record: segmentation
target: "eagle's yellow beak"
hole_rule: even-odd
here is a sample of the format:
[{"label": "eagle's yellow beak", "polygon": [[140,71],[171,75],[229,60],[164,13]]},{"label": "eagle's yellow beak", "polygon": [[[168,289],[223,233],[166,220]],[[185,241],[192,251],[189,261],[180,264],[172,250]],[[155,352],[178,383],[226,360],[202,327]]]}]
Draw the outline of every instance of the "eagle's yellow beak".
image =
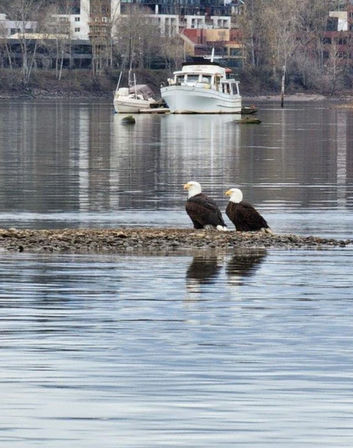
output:
[{"label": "eagle's yellow beak", "polygon": [[187,184],[184,184],[183,188],[185,189],[183,190],[188,190],[190,186],[189,183],[185,183]]},{"label": "eagle's yellow beak", "polygon": [[231,192],[232,194],[231,190],[227,190],[225,193],[226,196],[231,196]]}]

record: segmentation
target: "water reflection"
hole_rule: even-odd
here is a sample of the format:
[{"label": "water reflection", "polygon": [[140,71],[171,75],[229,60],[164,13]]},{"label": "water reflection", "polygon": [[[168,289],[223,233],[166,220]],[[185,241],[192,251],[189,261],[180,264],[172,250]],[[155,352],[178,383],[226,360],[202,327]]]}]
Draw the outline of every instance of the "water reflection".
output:
[{"label": "water reflection", "polygon": [[241,285],[244,278],[250,277],[254,275],[266,258],[267,252],[265,249],[258,249],[254,250],[250,250],[246,251],[243,250],[235,252],[234,254],[227,263],[226,272],[228,280],[228,284],[237,286]]},{"label": "water reflection", "polygon": [[214,284],[222,268],[222,257],[215,255],[211,255],[207,254],[194,256],[193,259],[186,272],[186,285],[188,293],[200,293],[202,285],[209,285]]},{"label": "water reflection", "polygon": [[209,253],[198,254],[194,256],[186,272],[186,288],[189,294],[193,295],[193,299],[203,291],[209,291],[211,286],[215,284],[219,281],[224,281],[219,277],[224,267],[227,280],[227,284],[233,286],[238,286],[243,284],[244,279],[248,278],[254,275],[266,258],[267,252],[265,249],[259,249],[251,250],[240,250],[236,251],[229,259],[224,255],[211,254]]},{"label": "water reflection", "polygon": [[[353,206],[353,116],[349,110],[339,110],[313,104],[288,105],[285,111],[264,103],[259,109],[262,126],[241,126],[234,123],[235,116],[183,116],[137,115],[135,126],[128,127],[121,125],[121,116],[112,114],[111,103],[89,103],[4,101],[0,105],[0,220],[8,225],[35,226],[30,217],[38,221],[46,214],[44,222],[61,221],[66,219],[67,226],[94,225],[105,223],[145,225],[151,221],[151,213],[156,212],[155,222],[167,222],[166,210],[170,213],[183,209],[185,197],[181,185],[191,178],[196,178],[210,195],[218,200],[221,209],[225,207],[224,189],[239,184],[250,203],[283,216],[283,210],[335,210],[346,211]],[[175,225],[187,225],[182,215],[176,215]],[[133,213],[125,221],[124,211]],[[134,213],[143,210],[146,214]]]},{"label": "water reflection", "polygon": [[[125,448],[150,448],[170,446],[177,439],[173,446],[196,448],[232,447],[236,435],[239,446],[258,447],[292,446],[314,446],[342,448],[352,446],[353,439],[350,428],[353,343],[351,339],[353,316],[350,312],[352,294],[351,249],[335,249],[326,251],[281,250],[244,253],[238,251],[226,258],[199,253],[193,258],[186,256],[83,256],[11,254],[0,258],[0,278],[2,287],[0,297],[0,390],[2,414],[1,446],[35,448],[39,446],[58,448],[63,446],[115,448],[118,442]],[[195,302],[190,304],[183,302],[185,279],[200,284],[201,294],[189,294]]]}]

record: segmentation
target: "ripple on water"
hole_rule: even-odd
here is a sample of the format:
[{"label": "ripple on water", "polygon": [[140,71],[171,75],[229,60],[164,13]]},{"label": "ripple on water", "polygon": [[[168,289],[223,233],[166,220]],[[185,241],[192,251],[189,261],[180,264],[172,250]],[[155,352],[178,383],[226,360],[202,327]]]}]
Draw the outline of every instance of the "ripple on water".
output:
[{"label": "ripple on water", "polygon": [[273,446],[279,441],[287,446],[349,446],[353,441],[349,425],[352,403],[351,395],[352,317],[349,313],[351,298],[350,248],[324,251],[251,251],[219,256],[200,252],[193,257],[55,256],[6,255],[0,259],[1,293],[0,297],[1,359],[0,390],[4,412],[0,441],[11,446],[38,446],[59,447],[66,443],[82,446],[114,447],[118,441],[124,447],[186,446],[195,447],[234,446],[235,439],[240,446]]}]

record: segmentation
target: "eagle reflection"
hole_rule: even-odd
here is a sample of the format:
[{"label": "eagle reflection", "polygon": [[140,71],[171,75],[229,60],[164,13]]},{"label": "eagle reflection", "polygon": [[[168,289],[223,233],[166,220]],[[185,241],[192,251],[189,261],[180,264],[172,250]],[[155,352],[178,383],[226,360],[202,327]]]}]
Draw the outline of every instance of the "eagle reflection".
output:
[{"label": "eagle reflection", "polygon": [[215,255],[205,255],[203,256],[194,256],[194,257],[186,273],[186,284],[188,292],[193,293],[199,293],[202,285],[208,285],[213,284],[221,271],[222,267],[221,259]]},{"label": "eagle reflection", "polygon": [[242,284],[241,280],[247,277],[254,275],[256,271],[264,260],[267,253],[265,249],[255,249],[257,250],[243,251],[239,251],[234,254],[228,262],[226,268],[226,272],[228,279],[228,284],[240,285]]},{"label": "eagle reflection", "polygon": [[[211,292],[210,286],[216,283],[224,265],[225,256],[214,255],[198,255],[194,257],[186,273],[186,287],[189,294],[191,293],[194,301],[197,297],[199,293]],[[243,284],[245,278],[250,277],[254,274],[264,260],[267,254],[265,249],[255,249],[257,250],[236,251],[228,261],[225,267],[225,273],[227,277],[227,284],[233,286],[239,286]]]}]

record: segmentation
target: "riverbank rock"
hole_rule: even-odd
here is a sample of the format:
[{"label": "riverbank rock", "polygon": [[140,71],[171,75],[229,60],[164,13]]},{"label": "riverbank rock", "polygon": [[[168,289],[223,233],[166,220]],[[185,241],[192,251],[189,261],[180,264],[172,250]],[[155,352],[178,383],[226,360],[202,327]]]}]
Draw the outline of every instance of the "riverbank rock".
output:
[{"label": "riverbank rock", "polygon": [[236,123],[241,124],[260,124],[261,122],[261,120],[256,117],[250,116],[246,116],[238,120],[236,120]]},{"label": "riverbank rock", "polygon": [[41,230],[13,229],[0,229],[0,249],[4,251],[52,253],[133,253],[186,251],[196,249],[211,249],[230,250],[236,248],[317,248],[344,247],[352,244],[353,240],[342,240],[328,239],[311,236],[269,234],[261,232],[240,232],[232,231],[222,232],[210,230],[177,229],[169,228],[129,228],[107,229],[73,229],[51,230]]},{"label": "riverbank rock", "polygon": [[130,116],[126,116],[121,119],[121,122],[124,124],[128,125],[135,124],[136,120],[135,119],[132,115],[128,115]]}]

